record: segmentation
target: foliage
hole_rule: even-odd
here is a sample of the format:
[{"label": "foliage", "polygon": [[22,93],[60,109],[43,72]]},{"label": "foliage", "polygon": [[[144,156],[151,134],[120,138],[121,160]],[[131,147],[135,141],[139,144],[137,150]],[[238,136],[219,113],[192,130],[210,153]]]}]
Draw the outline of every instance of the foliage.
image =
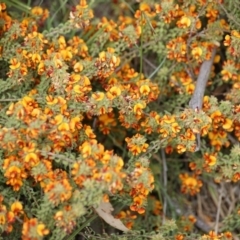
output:
[{"label": "foliage", "polygon": [[[59,7],[45,3],[48,8],[12,1],[0,4],[0,162],[0,230],[2,239],[74,239],[77,235],[89,239],[200,239],[232,239],[240,234],[239,219],[240,141],[240,19],[238,0],[202,0],[122,1],[118,0],[90,1],[81,0],[67,12],[67,1],[59,0]],[[115,208],[115,217],[121,220],[129,230],[125,233],[112,229],[105,223],[102,232],[94,231],[94,221],[97,217],[96,209],[109,200]],[[193,97],[197,95],[197,106],[192,103]],[[204,77],[207,82],[207,87],[201,82]],[[206,91],[204,98],[197,93]],[[204,67],[208,64],[209,72]]]}]

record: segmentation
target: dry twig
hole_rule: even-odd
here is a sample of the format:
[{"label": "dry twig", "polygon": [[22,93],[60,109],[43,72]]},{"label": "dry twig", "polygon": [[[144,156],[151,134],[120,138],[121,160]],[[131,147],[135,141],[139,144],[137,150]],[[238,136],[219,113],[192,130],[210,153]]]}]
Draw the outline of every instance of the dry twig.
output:
[{"label": "dry twig", "polygon": [[[163,184],[165,189],[167,189],[167,173],[168,169],[167,168],[166,157],[165,152],[163,148],[161,148],[161,155],[163,167]],[[165,221],[165,219],[167,208],[167,201],[166,196],[164,196],[163,201],[163,225]]]},{"label": "dry twig", "polygon": [[[205,90],[210,73],[213,62],[216,52],[216,48],[214,48],[212,52],[211,59],[203,62],[200,68],[200,71],[197,80],[194,92],[191,99],[189,103],[190,108],[191,108],[196,111],[202,109],[203,99]],[[195,151],[201,150],[200,149],[200,134],[197,134],[197,147]]]}]

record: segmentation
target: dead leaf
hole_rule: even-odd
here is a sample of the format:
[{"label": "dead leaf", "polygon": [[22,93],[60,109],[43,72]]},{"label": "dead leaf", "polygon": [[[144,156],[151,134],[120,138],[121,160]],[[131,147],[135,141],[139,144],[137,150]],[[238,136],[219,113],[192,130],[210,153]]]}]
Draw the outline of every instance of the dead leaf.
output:
[{"label": "dead leaf", "polygon": [[130,230],[124,225],[120,219],[118,219],[114,218],[112,214],[110,213],[114,210],[110,202],[101,202],[98,208],[95,208],[96,211],[101,218],[107,223],[111,226],[117,229],[126,232]]}]

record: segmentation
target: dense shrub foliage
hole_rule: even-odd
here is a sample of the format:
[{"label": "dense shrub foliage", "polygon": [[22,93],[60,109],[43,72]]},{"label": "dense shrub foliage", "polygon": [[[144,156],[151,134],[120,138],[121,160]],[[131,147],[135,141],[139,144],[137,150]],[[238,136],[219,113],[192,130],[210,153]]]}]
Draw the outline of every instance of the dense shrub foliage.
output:
[{"label": "dense shrub foliage", "polygon": [[[74,239],[77,234],[84,239],[230,239],[236,239],[240,232],[239,209],[240,152],[240,8],[237,0],[201,0],[97,1],[80,0],[77,5],[69,7],[65,1],[59,1],[60,6],[29,6],[23,3],[14,6],[12,0],[0,4],[0,159],[0,228],[2,239],[38,240],[43,239]],[[98,217],[96,208],[110,201],[115,211],[109,215],[122,221],[129,230],[124,232],[111,227]],[[93,230],[97,224],[101,231]]]}]

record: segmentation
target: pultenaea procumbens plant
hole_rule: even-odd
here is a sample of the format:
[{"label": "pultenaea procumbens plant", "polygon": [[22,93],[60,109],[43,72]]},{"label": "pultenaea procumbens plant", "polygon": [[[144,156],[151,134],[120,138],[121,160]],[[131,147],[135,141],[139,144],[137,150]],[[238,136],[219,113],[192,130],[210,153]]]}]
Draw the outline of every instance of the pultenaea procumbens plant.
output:
[{"label": "pultenaea procumbens plant", "polygon": [[[99,20],[87,2],[82,0],[69,12],[69,20],[50,30],[43,29],[49,16],[48,10],[40,7],[33,7],[30,14],[20,19],[10,17],[5,4],[1,2],[0,54],[2,66],[0,88],[1,97],[0,114],[1,186],[0,223],[2,234],[10,239],[50,239],[69,238],[82,230],[97,215],[93,210],[103,201],[112,201],[124,208],[117,215],[128,227],[136,230],[143,229],[148,233],[140,235],[138,231],[127,233],[123,236],[130,239],[148,236],[154,239],[190,239],[206,239],[232,239],[235,229],[232,223],[221,229],[224,233],[219,232],[217,219],[215,229],[211,226],[202,237],[191,232],[198,216],[195,212],[181,218],[177,224],[165,219],[174,217],[170,210],[180,208],[172,199],[176,190],[180,194],[178,200],[199,194],[207,178],[220,182],[229,181],[238,182],[240,178],[239,147],[235,143],[240,139],[239,106],[239,64],[240,34],[238,30],[240,16],[233,9],[233,1],[176,1],[170,0],[143,2],[133,5],[126,2],[110,1],[114,11],[116,21],[105,15]],[[201,66],[212,58],[205,98],[199,100],[204,104],[191,108],[187,104],[198,86],[195,82],[202,75]],[[159,59],[152,64],[147,58],[151,59],[151,53]],[[232,209],[232,220],[236,215],[237,209]],[[216,98],[211,92],[221,95],[221,99]],[[188,165],[181,165],[184,157]],[[149,218],[148,226],[143,223]]]}]

